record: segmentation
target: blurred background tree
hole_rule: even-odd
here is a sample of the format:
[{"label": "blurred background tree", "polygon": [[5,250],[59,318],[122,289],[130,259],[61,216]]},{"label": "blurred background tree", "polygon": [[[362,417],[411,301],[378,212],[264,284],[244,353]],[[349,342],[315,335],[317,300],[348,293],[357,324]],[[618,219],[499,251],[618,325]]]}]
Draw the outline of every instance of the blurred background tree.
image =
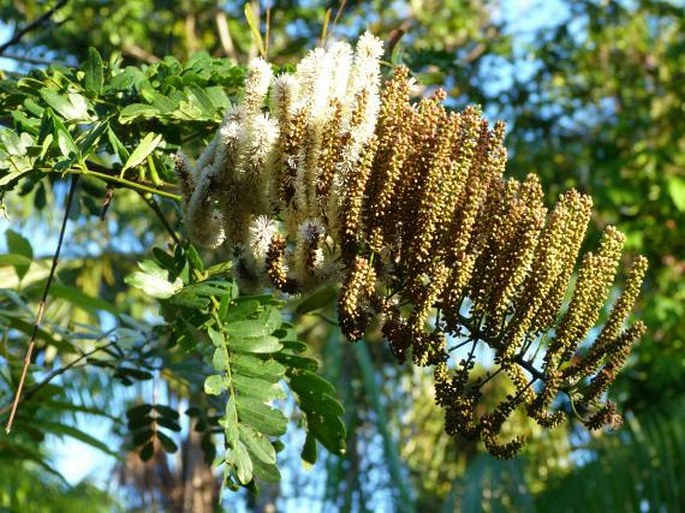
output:
[{"label": "blurred background tree", "polygon": [[[576,511],[683,511],[685,498],[679,479],[685,469],[685,435],[679,391],[685,381],[685,112],[685,11],[679,0],[517,2],[513,0],[312,2],[286,1],[238,3],[197,0],[135,0],[120,2],[85,0],[2,2],[0,12],[6,44],[0,43],[4,74],[11,80],[54,61],[78,66],[89,59],[88,47],[95,47],[105,57],[120,53],[123,67],[152,65],[171,55],[189,67],[203,50],[219,62],[243,63],[260,52],[257,39],[246,21],[246,12],[259,21],[271,61],[287,67],[326,36],[354,38],[368,28],[386,41],[388,61],[406,63],[427,87],[444,87],[454,108],[480,102],[490,117],[504,118],[508,124],[509,172],[516,176],[537,172],[552,198],[571,185],[595,197],[595,227],[615,224],[628,235],[628,248],[649,256],[650,270],[638,313],[650,328],[613,393],[629,413],[629,427],[617,433],[587,436],[571,420],[551,433],[539,434],[520,459],[502,463],[482,453],[480,447],[444,437],[441,416],[433,405],[428,377],[417,369],[397,367],[382,340],[370,338],[365,345],[346,346],[334,325],[333,293],[322,291],[315,302],[292,301],[300,334],[318,353],[325,375],[335,384],[346,408],[347,456],[322,458],[315,472],[303,472],[293,451],[283,453],[284,477],[280,487],[266,488],[261,496],[229,495],[225,504],[253,511],[314,509],[324,511]],[[123,278],[153,245],[163,246],[169,236],[142,196],[118,191],[104,223],[98,219],[103,188],[92,195],[80,194],[59,279],[66,287],[45,316],[56,320],[48,331],[57,337],[66,328],[112,322],[107,309],[153,322],[150,302],[124,285]],[[190,511],[179,491],[193,474],[192,449],[173,460],[156,458],[142,466],[134,455],[117,464],[121,485],[108,489],[110,499],[124,509]],[[86,442],[92,421],[82,415],[123,414],[125,404],[157,393],[181,406],[191,396],[183,386],[183,369],[165,377],[152,370],[154,391],[145,379],[123,394],[100,374],[86,369],[61,387],[70,398],[79,393],[86,411],[73,418]],[[58,230],[55,214],[67,194],[57,179],[50,177],[23,183],[21,193],[3,197],[12,228],[33,240],[36,257],[50,257],[34,243],[51,238]],[[166,139],[196,155],[222,117],[218,114],[188,121],[180,118],[165,125]],[[45,475],[45,436],[39,429],[33,440],[12,445],[0,437],[0,457],[29,472]],[[64,483],[50,479],[1,479],[0,508],[23,512],[29,482],[34,496],[47,496]],[[47,274],[34,264],[23,277],[9,260],[0,269],[1,288],[21,290],[34,305],[39,281]],[[27,339],[13,316],[4,314],[5,354],[20,355]],[[222,74],[222,63],[214,71],[197,80],[196,87],[221,86],[231,98],[241,76]],[[68,493],[76,501],[101,494],[85,482]],[[175,227],[178,219],[173,201],[160,200],[159,208]],[[46,350],[40,362],[47,368],[72,362]],[[59,427],[65,424],[56,406],[39,411]],[[8,236],[7,253],[21,253],[21,237]],[[202,442],[184,427],[182,441],[189,448]],[[135,147],[144,133],[132,130],[123,146]],[[11,380],[1,371],[8,385],[0,390],[0,405],[7,403]],[[75,291],[99,298],[106,304],[92,306]],[[2,109],[2,125],[13,126],[7,104]],[[96,409],[103,396],[110,399],[112,412]],[[55,427],[51,434],[74,436]],[[2,473],[18,473],[3,464]],[[5,304],[18,308],[8,294]]]}]

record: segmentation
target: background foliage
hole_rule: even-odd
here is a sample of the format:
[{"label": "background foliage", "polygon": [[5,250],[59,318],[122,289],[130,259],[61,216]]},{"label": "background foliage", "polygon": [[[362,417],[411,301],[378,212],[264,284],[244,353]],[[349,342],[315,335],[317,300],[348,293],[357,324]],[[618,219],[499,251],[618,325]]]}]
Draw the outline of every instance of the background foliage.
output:
[{"label": "background foliage", "polygon": [[[272,503],[285,510],[305,507],[329,511],[563,511],[594,507],[603,511],[681,511],[685,504],[680,478],[685,464],[682,404],[677,393],[685,378],[684,338],[685,100],[681,87],[685,65],[684,14],[679,1],[558,1],[551,4],[489,1],[348,2],[337,17],[338,4],[284,1],[272,3],[266,40],[266,4],[196,0],[105,2],[88,0],[28,1],[1,3],[3,70],[0,85],[0,175],[5,237],[0,262],[0,322],[3,338],[0,372],[0,416],[4,424],[49,268],[72,176],[80,176],[61,258],[41,330],[38,349],[12,436],[0,435],[0,509],[10,511],[124,510],[213,511],[219,483],[204,462],[222,458],[234,482],[248,482],[247,470],[267,476],[277,458],[282,475],[280,484],[262,484],[262,494],[226,494],[223,506],[264,512]],[[627,429],[611,434],[584,436],[572,421],[551,433],[539,435],[522,458],[506,462],[494,461],[477,446],[443,437],[441,415],[433,408],[428,378],[416,369],[397,367],[381,339],[348,346],[338,336],[331,289],[277,304],[271,296],[239,297],[223,255],[202,255],[183,243],[170,156],[180,147],[195,156],[206,143],[230,102],[239,96],[246,59],[259,53],[259,41],[245,20],[246,12],[261,22],[262,43],[272,61],[286,67],[318,43],[325,25],[329,35],[354,37],[368,27],[387,42],[389,61],[407,63],[426,85],[445,87],[455,108],[474,102],[508,122],[509,172],[521,176],[535,170],[552,197],[572,185],[595,197],[595,227],[615,224],[628,235],[628,247],[649,257],[650,269],[639,313],[650,329],[614,393],[630,414]],[[253,330],[271,315],[272,331],[257,334],[265,344],[250,364],[272,366],[246,378],[259,380],[245,398],[277,405],[267,426],[283,426],[267,434],[274,443],[259,441],[259,420],[233,430],[225,402],[204,394],[230,386],[230,345],[222,335],[233,321]],[[60,462],[54,445],[59,438],[79,441],[97,449],[100,469],[89,481],[68,484],[57,472],[79,456]],[[316,453],[316,439],[333,453],[346,446],[344,457]],[[313,390],[324,419],[318,423],[307,390]],[[267,385],[284,377],[288,396]],[[234,451],[223,452],[221,432],[228,432]],[[554,22],[536,23],[537,14],[555,12]],[[303,472],[300,456],[310,465],[316,460],[315,471]],[[203,381],[213,368],[219,378]]]}]

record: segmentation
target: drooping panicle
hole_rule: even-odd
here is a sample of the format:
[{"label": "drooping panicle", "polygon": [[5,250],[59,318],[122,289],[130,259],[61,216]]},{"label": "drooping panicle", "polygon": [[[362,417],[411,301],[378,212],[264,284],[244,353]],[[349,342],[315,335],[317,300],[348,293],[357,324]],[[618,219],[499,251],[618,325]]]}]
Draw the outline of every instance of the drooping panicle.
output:
[{"label": "drooping panicle", "polygon": [[[514,415],[527,415],[545,428],[560,424],[565,416],[556,408],[560,394],[568,394],[584,413],[583,421],[590,429],[620,423],[616,405],[606,400],[606,392],[645,329],[641,323],[627,323],[646,271],[646,260],[638,257],[602,328],[595,327],[614,288],[625,238],[615,227],[606,227],[598,249],[586,253],[577,264],[591,216],[592,199],[574,190],[566,191],[548,211],[541,184],[534,174],[522,181],[503,178],[507,158],[504,123],[489,124],[475,105],[455,113],[444,106],[444,90],[416,101],[411,98],[414,82],[405,66],[397,66],[384,84],[381,77],[382,42],[367,32],[353,48],[344,41],[314,50],[298,63],[293,73],[274,76],[270,64],[259,58],[249,63],[242,101],[228,110],[218,130],[193,167],[181,153],[176,159],[188,234],[195,243],[212,247],[223,244],[233,257],[235,276],[255,291],[267,284],[288,294],[310,291],[327,282],[339,283],[338,314],[341,330],[351,341],[360,339],[371,325],[378,325],[398,361],[434,367],[435,403],[444,410],[446,433],[481,441],[497,457],[511,457],[524,445],[524,436],[502,436]],[[479,347],[485,347],[494,354],[494,369],[483,371],[476,365]],[[499,379],[511,392],[486,402],[488,384]]]}]

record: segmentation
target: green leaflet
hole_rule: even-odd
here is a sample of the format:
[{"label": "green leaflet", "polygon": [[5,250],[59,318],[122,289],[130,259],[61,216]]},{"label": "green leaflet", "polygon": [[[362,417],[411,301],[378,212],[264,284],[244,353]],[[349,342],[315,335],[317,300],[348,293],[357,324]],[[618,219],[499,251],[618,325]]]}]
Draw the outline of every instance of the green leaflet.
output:
[{"label": "green leaflet", "polygon": [[277,338],[270,335],[265,335],[252,338],[247,337],[243,338],[233,338],[231,342],[231,350],[235,352],[240,352],[258,354],[267,354],[274,353],[280,350],[283,346]]},{"label": "green leaflet", "polygon": [[211,395],[219,395],[223,392],[225,388],[224,383],[222,376],[215,375],[211,375],[206,378],[204,385],[204,390],[206,394]]},{"label": "green leaflet", "polygon": [[20,260],[16,260],[9,265],[13,265],[20,281],[21,281],[28,271],[33,258],[33,251],[30,242],[20,234],[12,230],[7,230],[6,235],[7,245],[9,252],[25,259],[25,263]]},{"label": "green leaflet", "polygon": [[133,272],[125,278],[125,282],[133,287],[141,289],[147,294],[153,297],[163,299],[171,297],[182,288],[183,284],[179,277],[170,282],[169,272],[161,267],[154,261],[147,260],[139,263],[140,271]]},{"label": "green leaflet", "polygon": [[[326,449],[335,454],[343,454],[345,450],[345,440],[346,434],[345,425],[342,419],[344,411],[342,404],[335,399],[333,386],[327,381],[309,370],[301,370],[290,374],[289,385],[296,395],[300,409],[304,414],[307,426],[308,436],[314,436]],[[311,439],[303,448],[303,458],[310,463],[314,463],[316,455],[311,446]]]},{"label": "green leaflet", "polygon": [[239,424],[239,434],[240,438],[253,455],[257,457],[261,461],[267,464],[276,464],[276,454],[273,446],[268,438],[246,425],[242,424]]},{"label": "green leaflet", "polygon": [[[217,319],[216,328],[209,328],[207,332],[215,348],[211,362],[216,372],[222,372],[224,376],[216,375],[209,376],[205,382],[205,391],[210,394],[219,394],[225,389],[229,395],[225,414],[220,421],[226,440],[226,451],[223,461],[226,466],[225,481],[228,486],[249,484],[253,479],[254,461],[259,461],[266,466],[275,464],[275,452],[268,437],[284,435],[288,421],[281,411],[271,406],[274,400],[282,399],[285,395],[278,383],[285,370],[271,359],[271,354],[283,348],[277,338],[270,335],[267,323],[256,319],[240,319],[224,325],[221,319]],[[249,308],[241,308],[243,313],[249,315],[258,314],[262,319],[262,311],[256,311],[252,302]],[[231,308],[222,308],[227,316]],[[266,319],[276,317],[267,315]]]},{"label": "green leaflet", "polygon": [[298,402],[306,419],[309,443],[306,451],[307,461],[313,462],[316,457],[315,439],[320,441],[325,447],[337,453],[343,452],[345,433],[341,417],[343,409],[332,395],[334,390],[331,384],[314,374],[318,364],[314,359],[299,355],[307,347],[296,340],[296,334],[289,325],[283,323],[283,316],[269,298],[239,298],[229,302],[225,295],[219,300],[218,315],[206,331],[213,346],[212,365],[216,373],[205,380],[205,392],[212,395],[229,394],[225,414],[218,423],[224,428],[226,452],[223,458],[226,486],[233,488],[251,483],[254,477],[270,481],[279,479],[273,440],[287,432],[288,420],[274,402],[287,397],[279,382],[285,378],[298,397]]},{"label": "green leaflet", "polygon": [[276,384],[272,383],[267,380],[246,376],[236,373],[233,377],[233,383],[241,392],[241,397],[249,397],[258,401],[266,402],[275,399],[284,399],[286,395],[282,388]]},{"label": "green leaflet", "polygon": [[234,355],[232,362],[234,371],[239,374],[248,377],[258,377],[264,380],[269,380],[272,382],[278,382],[285,376],[286,368],[278,362],[272,359],[264,360],[258,357],[245,354]]},{"label": "green leaflet", "polygon": [[286,432],[287,420],[281,411],[271,407],[258,400],[250,398],[241,398],[239,395],[236,402],[239,419],[244,422],[253,427],[258,431],[265,434],[273,436],[278,436],[282,435]]},{"label": "green leaflet", "polygon": [[164,452],[169,453],[175,453],[178,449],[178,445],[171,436],[162,430],[163,428],[175,433],[180,432],[182,428],[178,422],[179,416],[178,412],[169,406],[161,405],[142,404],[127,409],[127,425],[131,435],[131,442],[134,447],[140,448],[139,455],[144,462],[152,458],[155,448],[154,440],[157,439]]},{"label": "green leaflet", "polygon": [[148,133],[130,155],[124,165],[121,172],[122,173],[139,165],[152,153],[162,140],[161,134]]},{"label": "green leaflet", "polygon": [[[224,434],[223,453],[219,452],[219,459],[224,466],[224,486],[234,490],[242,486],[256,487],[255,479],[276,482],[280,477],[276,457],[277,447],[283,445],[279,438],[285,434],[289,425],[289,419],[282,410],[282,402],[287,396],[285,382],[299,405],[307,432],[307,442],[303,456],[308,462],[316,461],[316,441],[337,454],[344,452],[345,429],[341,417],[343,409],[335,397],[334,386],[316,374],[318,361],[306,355],[307,345],[299,341],[294,326],[284,321],[281,311],[284,305],[270,295],[240,296],[235,282],[205,269],[192,247],[178,246],[171,252],[153,249],[154,259],[139,264],[140,270],[128,277],[130,283],[159,298],[165,318],[173,325],[171,332],[196,339],[191,342],[174,339],[187,352],[198,350],[205,356],[204,362],[210,369],[204,380],[204,394],[226,398],[224,414],[211,422],[220,427]],[[176,420],[142,407],[130,421],[142,446],[141,456],[148,456],[152,436],[146,430],[152,425],[175,432]],[[173,450],[172,440],[167,434],[158,438],[164,450]],[[201,431],[207,430],[208,420],[201,419],[202,409],[194,413]],[[209,439],[209,448],[204,452],[213,454],[214,447]]]},{"label": "green leaflet", "polygon": [[88,58],[85,64],[85,72],[84,85],[86,90],[97,96],[102,94],[104,80],[103,77],[103,63],[100,55],[95,48],[90,47],[88,51]]}]

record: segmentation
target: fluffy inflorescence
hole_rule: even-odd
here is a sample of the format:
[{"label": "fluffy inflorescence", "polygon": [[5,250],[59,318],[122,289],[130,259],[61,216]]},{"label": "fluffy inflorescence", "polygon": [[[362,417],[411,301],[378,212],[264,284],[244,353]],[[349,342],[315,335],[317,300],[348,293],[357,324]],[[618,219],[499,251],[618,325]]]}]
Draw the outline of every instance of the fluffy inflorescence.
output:
[{"label": "fluffy inflorescence", "polygon": [[[573,190],[563,193],[551,211],[546,208],[540,183],[533,174],[521,181],[502,178],[506,160],[503,123],[491,127],[474,106],[454,113],[443,108],[443,91],[414,103],[410,99],[413,82],[406,67],[395,67],[393,77],[380,87],[381,42],[366,33],[353,51],[345,42],[312,51],[290,75],[272,76],[271,68],[261,59],[250,64],[243,101],[232,109],[193,169],[182,155],[176,160],[185,199],[186,223],[190,238],[207,247],[223,244],[231,249],[238,278],[253,288],[270,285],[289,293],[303,292],[332,281],[341,283],[338,305],[340,328],[351,341],[361,338],[375,317],[398,360],[411,358],[416,365],[434,367],[436,402],[445,409],[447,433],[482,440],[492,453],[504,457],[517,453],[524,439],[501,441],[498,436],[509,416],[519,408],[545,427],[561,422],[557,398],[566,393],[591,429],[619,423],[620,417],[605,394],[645,327],[640,321],[625,327],[646,270],[646,259],[638,257],[602,329],[593,330],[611,293],[625,237],[611,225],[605,229],[597,252],[585,254],[574,274],[591,213],[592,199]],[[507,377],[515,389],[488,412],[481,411],[481,386],[495,378]],[[484,376],[475,376],[476,348],[484,346],[494,354],[495,370]]]}]

